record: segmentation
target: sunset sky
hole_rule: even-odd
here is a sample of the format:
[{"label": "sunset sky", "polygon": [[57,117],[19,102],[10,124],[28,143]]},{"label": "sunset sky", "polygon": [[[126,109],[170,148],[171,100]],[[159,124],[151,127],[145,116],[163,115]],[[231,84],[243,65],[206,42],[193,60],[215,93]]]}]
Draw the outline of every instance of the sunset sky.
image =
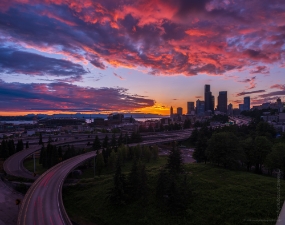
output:
[{"label": "sunset sky", "polygon": [[285,0],[279,0],[85,0],[0,0],[0,115],[38,113],[80,113],[129,112],[168,114],[170,106],[177,107],[182,106],[185,113],[187,101],[203,100],[204,84],[211,84],[211,90],[217,101],[218,91],[228,91],[228,102],[236,107],[243,101],[243,97],[250,96],[254,105],[276,100],[279,96],[285,103]]}]

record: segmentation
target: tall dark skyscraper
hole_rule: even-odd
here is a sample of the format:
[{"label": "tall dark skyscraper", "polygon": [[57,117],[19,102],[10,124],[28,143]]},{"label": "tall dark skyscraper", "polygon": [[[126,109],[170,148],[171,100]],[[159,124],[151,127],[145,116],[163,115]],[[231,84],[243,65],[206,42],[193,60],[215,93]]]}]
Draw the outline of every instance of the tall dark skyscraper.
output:
[{"label": "tall dark skyscraper", "polygon": [[218,101],[218,111],[225,113],[227,113],[227,91],[221,91],[219,92]]},{"label": "tall dark skyscraper", "polygon": [[210,85],[206,84],[205,86],[204,93],[205,109],[205,111],[212,110],[213,112],[212,101],[212,94],[210,90]]},{"label": "tall dark skyscraper", "polygon": [[212,103],[211,107],[212,113],[215,109],[215,98],[212,94]]},{"label": "tall dark skyscraper", "polygon": [[250,109],[250,97],[248,96],[249,97],[244,97],[244,103],[243,110],[245,110],[249,111]]},{"label": "tall dark skyscraper", "polygon": [[195,102],[187,102],[187,114],[191,114],[191,112],[195,110],[194,103]]},{"label": "tall dark skyscraper", "polygon": [[200,116],[204,115],[205,109],[205,102],[204,101],[200,101],[199,98],[196,102],[196,113],[199,117]]}]

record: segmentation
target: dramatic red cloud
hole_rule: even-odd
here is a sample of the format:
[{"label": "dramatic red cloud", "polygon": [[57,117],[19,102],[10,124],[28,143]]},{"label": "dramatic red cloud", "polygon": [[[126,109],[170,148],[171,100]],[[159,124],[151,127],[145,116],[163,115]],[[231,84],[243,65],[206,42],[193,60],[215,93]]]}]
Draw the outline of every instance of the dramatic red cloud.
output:
[{"label": "dramatic red cloud", "polygon": [[[213,75],[219,75],[231,70],[252,66],[256,67],[251,73],[269,74],[268,67],[259,65],[273,63],[282,64],[284,60],[284,40],[285,31],[284,27],[285,15],[281,9],[285,6],[285,2],[280,0],[269,1],[265,0],[218,1],[208,0],[140,0],[136,1],[124,0],[117,1],[113,0],[89,0],[85,1],[77,0],[18,0],[12,1],[2,0],[0,4],[0,20],[3,21],[0,26],[0,32],[7,40],[44,51],[48,50],[53,53],[66,55],[67,57],[85,62],[89,62],[98,68],[105,69],[108,64],[118,67],[125,67],[129,68],[144,67],[152,74],[169,75],[183,74],[187,76],[196,75],[202,73]],[[255,87],[253,82],[248,89]]]},{"label": "dramatic red cloud", "polygon": [[274,88],[282,90],[285,90],[285,85],[283,84],[284,85],[280,84],[277,84],[273,85],[269,88]]},{"label": "dramatic red cloud", "polygon": [[101,88],[81,87],[76,85],[64,83],[63,82],[46,84],[37,84],[7,83],[0,80],[0,95],[4,97],[7,100],[0,105],[0,111],[44,111],[74,111],[89,112],[112,111],[120,111],[124,110],[129,111],[134,111],[138,109],[154,106],[155,101],[144,96],[132,95],[127,92],[129,90],[122,88]]}]

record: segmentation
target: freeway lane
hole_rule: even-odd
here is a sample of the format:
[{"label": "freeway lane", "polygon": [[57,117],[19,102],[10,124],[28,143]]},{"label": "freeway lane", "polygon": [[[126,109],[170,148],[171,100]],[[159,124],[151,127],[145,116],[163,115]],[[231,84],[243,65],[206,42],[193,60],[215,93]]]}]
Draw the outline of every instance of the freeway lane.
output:
[{"label": "freeway lane", "polygon": [[[35,145],[37,146],[32,146],[28,149],[23,150],[11,156],[6,160],[5,161],[3,166],[6,173],[13,176],[26,178],[31,179],[35,179],[38,177],[34,177],[32,172],[28,171],[24,166],[23,163],[25,159],[26,158],[31,155],[35,152],[40,150],[41,149],[41,145]],[[190,135],[192,130],[188,129],[186,130],[175,131],[167,132],[159,132],[155,133],[152,135],[144,136],[145,142],[143,143],[147,144],[157,143],[157,139],[160,139],[160,143],[167,142],[168,142],[169,138],[176,139],[174,140],[184,139],[188,138]],[[57,145],[71,144],[73,143],[86,142],[90,141],[91,143],[94,139],[94,137],[90,137],[90,138],[81,139],[77,140],[78,139],[67,140],[59,142],[52,142],[52,144]],[[112,134],[108,133],[108,135],[110,139]]]},{"label": "freeway lane", "polygon": [[[25,159],[27,157],[35,152],[40,150],[42,146],[40,145],[36,145],[38,146],[32,146],[29,148],[16,153],[11,156],[4,162],[3,167],[6,173],[13,176],[26,178],[31,179],[35,179],[37,178],[33,176],[33,173],[29,171],[24,167],[23,163]],[[69,141],[58,142],[54,142],[51,144],[57,145],[68,144],[76,142],[84,142],[94,140],[89,138],[89,139]]]},{"label": "freeway lane", "polygon": [[69,172],[79,165],[81,163],[90,158],[95,156],[96,152],[90,152],[74,157],[63,162],[58,164],[47,171],[35,181],[25,196],[25,197],[21,206],[18,218],[18,225],[57,225],[72,224],[69,219],[66,213],[62,203],[62,186],[65,179]]},{"label": "freeway lane", "polygon": [[[68,174],[81,163],[95,156],[96,152],[92,151],[72,158],[64,161],[56,165],[47,171],[43,174],[35,181],[26,194],[22,204],[20,210],[18,218],[18,225],[64,225],[70,225],[72,224],[64,208],[62,200],[62,189],[63,183]],[[189,137],[187,133],[178,137],[170,138],[169,137],[161,139],[155,140],[150,140],[139,144],[141,145],[148,145],[152,144],[168,142],[185,139]],[[138,144],[132,144],[128,146],[133,146]]]}]

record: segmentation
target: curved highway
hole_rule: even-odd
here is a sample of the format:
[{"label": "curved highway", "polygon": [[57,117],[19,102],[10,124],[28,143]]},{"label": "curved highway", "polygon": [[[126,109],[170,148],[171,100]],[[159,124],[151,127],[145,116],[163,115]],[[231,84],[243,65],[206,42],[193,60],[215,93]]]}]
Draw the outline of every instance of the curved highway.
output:
[{"label": "curved highway", "polygon": [[[72,224],[65,211],[62,200],[62,187],[65,179],[71,171],[83,162],[95,156],[96,152],[92,151],[72,158],[64,161],[56,165],[47,171],[38,178],[29,189],[22,202],[18,218],[18,225],[57,225]],[[25,169],[23,165],[24,159],[35,152],[41,149],[41,146],[37,146],[22,151],[15,154],[6,160],[4,164],[4,168],[7,173],[11,175],[34,179],[32,173]],[[156,137],[152,136],[150,139],[140,143],[132,144],[129,146],[140,145],[149,145],[186,139],[189,137],[190,129],[184,132],[179,132],[176,134],[159,133]],[[57,142],[56,145],[70,143],[70,141],[66,141],[64,142]],[[73,142],[79,141],[77,140]]]},{"label": "curved highway", "polygon": [[[28,171],[24,166],[23,163],[26,158],[36,152],[40,150],[42,146],[40,145],[36,145],[38,146],[32,146],[29,148],[16,153],[8,158],[4,163],[3,167],[7,174],[14,176],[19,177],[30,179],[35,179],[38,177],[34,177],[32,172]],[[161,132],[153,133],[153,135],[144,136],[145,141],[142,143],[137,143],[143,145],[141,144],[148,145],[158,143],[169,142],[173,139],[177,140],[181,139],[185,139],[189,137],[192,130],[188,129],[186,130],[182,130],[175,132],[174,131],[168,132]],[[56,145],[60,145],[83,142],[88,141],[92,141],[95,139],[92,137],[88,138],[82,139],[77,139],[67,140],[59,142],[52,142],[52,144]],[[113,134],[108,134],[108,136],[109,136]]]},{"label": "curved highway", "polygon": [[[38,178],[33,184],[30,188],[25,196],[21,206],[18,218],[18,225],[72,225],[72,224],[64,208],[62,200],[62,187],[65,179],[71,171],[83,162],[95,156],[97,152],[93,151],[68,159],[56,165],[47,171]],[[157,143],[161,143],[174,141],[179,139],[181,140],[186,138],[186,135],[179,138],[167,138],[156,140],[152,140],[140,143],[140,145],[149,145]],[[136,144],[131,144],[130,146],[138,145]]]},{"label": "curved highway", "polygon": [[81,163],[90,158],[95,156],[96,152],[89,152],[72,158],[62,162],[56,165],[47,171],[37,179],[27,192],[21,205],[20,211],[18,217],[18,225],[61,225],[72,224],[65,211],[62,201],[62,189],[63,183],[65,179],[69,173],[71,171]]},{"label": "curved highway", "polygon": [[[35,179],[37,178],[33,176],[33,173],[29,171],[24,167],[23,163],[26,158],[36,152],[42,149],[42,145],[38,145],[36,146],[31,146],[30,148],[26,149],[23,150],[14,154],[4,161],[3,167],[6,173],[13,176],[26,178],[29,179]],[[78,142],[94,140],[89,138],[90,139],[85,139],[72,141],[54,142],[52,143],[55,145],[69,144],[71,143]]]}]

